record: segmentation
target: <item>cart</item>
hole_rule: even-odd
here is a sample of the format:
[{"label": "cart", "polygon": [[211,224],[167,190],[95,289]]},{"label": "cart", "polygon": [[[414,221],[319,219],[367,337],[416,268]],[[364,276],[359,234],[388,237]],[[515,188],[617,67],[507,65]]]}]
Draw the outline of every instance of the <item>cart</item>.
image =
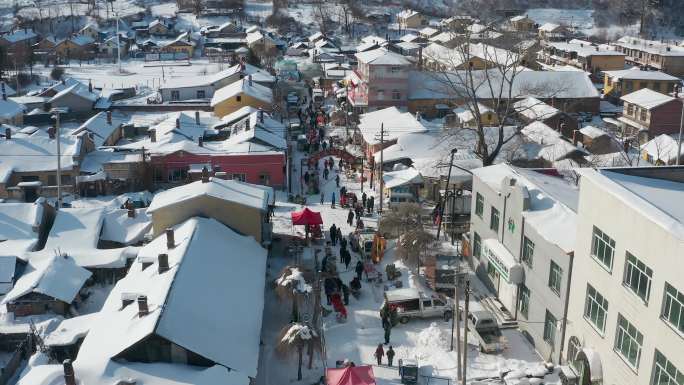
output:
[{"label": "cart", "polygon": [[418,369],[419,369],[417,361],[412,359],[399,359],[399,373],[401,380],[401,384],[411,385],[416,384],[418,379]]}]

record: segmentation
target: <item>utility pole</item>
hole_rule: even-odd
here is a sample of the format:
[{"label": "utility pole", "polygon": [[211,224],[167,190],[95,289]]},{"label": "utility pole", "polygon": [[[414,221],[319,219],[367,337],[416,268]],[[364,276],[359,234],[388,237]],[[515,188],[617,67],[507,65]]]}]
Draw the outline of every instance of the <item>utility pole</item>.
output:
[{"label": "utility pole", "polygon": [[117,55],[118,69],[120,75],[122,73],[121,66],[120,44],[119,27],[119,19],[118,12],[115,13],[116,21],[116,33],[117,37],[116,41],[117,45]]},{"label": "utility pole", "polygon": [[460,332],[460,317],[459,304],[460,300],[459,291],[459,284],[458,280],[455,280],[454,297],[455,309],[453,316],[455,321],[456,327],[456,338],[457,360],[457,376],[460,381],[461,378],[461,355]]},{"label": "utility pole", "polygon": [[[463,373],[462,375],[463,385],[466,385],[467,360],[468,344],[468,332],[466,327],[464,330],[463,356],[463,360],[462,369]],[[464,323],[467,324],[468,317],[469,311],[469,299],[470,295],[469,280],[466,280],[465,285],[465,304],[464,319]]]},{"label": "utility pole", "polygon": [[361,193],[363,194],[364,176],[364,164],[365,153],[361,158],[361,176],[360,180],[361,188]]},{"label": "utility pole", "polygon": [[381,147],[380,152],[379,178],[380,186],[380,194],[379,211],[381,214],[383,210],[384,192],[383,167],[384,159],[383,155],[384,153],[384,123],[381,123],[380,144]]},{"label": "utility pole", "polygon": [[57,173],[56,171],[57,179],[57,197],[56,208],[60,210],[62,203],[61,180],[61,145],[60,141],[61,137],[60,130],[60,111],[56,110],[54,115],[55,121],[56,148],[57,152]]},{"label": "utility pole", "polygon": [[446,203],[446,194],[448,190],[450,179],[453,163],[453,159],[455,154],[457,153],[458,149],[452,149],[450,157],[449,169],[447,177],[446,185],[445,190],[444,199],[440,199],[440,205],[439,209],[440,209],[438,220],[437,233],[436,239],[439,240],[442,222],[442,218],[444,213],[444,207]]},{"label": "utility pole", "polygon": [[684,117],[684,98],[683,98],[681,99],[680,99],[682,103],[682,110],[680,120],[680,125],[678,139],[678,150],[676,156],[676,165],[680,165],[681,164],[681,160],[682,141],[683,137]]}]

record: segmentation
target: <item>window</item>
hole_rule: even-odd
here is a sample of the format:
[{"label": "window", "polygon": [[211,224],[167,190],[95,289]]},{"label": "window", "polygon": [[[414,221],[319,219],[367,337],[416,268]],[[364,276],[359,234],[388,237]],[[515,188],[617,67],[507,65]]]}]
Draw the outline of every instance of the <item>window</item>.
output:
[{"label": "window", "polygon": [[171,93],[171,100],[176,101],[180,100],[180,92],[177,90],[172,90]]},{"label": "window", "polygon": [[593,231],[591,255],[605,268],[610,272],[612,269],[615,245],[615,241],[596,227],[594,225]]},{"label": "window", "polygon": [[259,175],[260,184],[263,185],[270,185],[270,175],[267,173],[263,173]]},{"label": "window", "polygon": [[560,295],[560,291],[562,278],[562,268],[553,261],[551,261],[550,266],[549,278],[548,283],[549,288],[557,294]]},{"label": "window", "polygon": [[153,178],[154,182],[158,182],[160,183],[164,182],[164,176],[163,169],[156,167],[154,168],[153,169]]},{"label": "window", "polygon": [[635,294],[641,298],[646,303],[648,303],[652,276],[652,269],[651,269],[629,252],[626,252],[626,259],[624,276],[623,281],[623,285],[631,290]]},{"label": "window", "polygon": [[602,334],[605,330],[605,325],[608,308],[608,301],[589,284],[587,286],[585,303],[584,314],[584,318],[597,328]]},{"label": "window", "polygon": [[644,122],[647,121],[647,110],[645,108],[641,108],[640,113],[640,120]]},{"label": "window", "polygon": [[555,341],[555,336],[557,320],[547,309],[546,311],[545,320],[544,324],[543,339],[551,345],[554,345]]},{"label": "window", "polygon": [[634,105],[630,104],[627,104],[627,115],[633,115],[634,111]]},{"label": "window", "polygon": [[380,100],[384,100],[384,90],[381,89],[377,91],[377,99]]},{"label": "window", "polygon": [[476,193],[476,202],[475,211],[476,215],[482,218],[484,209],[484,200],[483,196],[479,193]]},{"label": "window", "polygon": [[523,240],[523,248],[522,261],[526,263],[528,267],[532,268],[533,261],[534,247],[536,245],[525,236]]},{"label": "window", "polygon": [[473,255],[479,259],[481,258],[481,252],[482,248],[481,243],[481,239],[480,235],[476,232],[474,232],[473,239]]},{"label": "window", "polygon": [[499,214],[498,210],[494,207],[492,205],[491,209],[490,222],[490,229],[498,233],[499,223]]},{"label": "window", "polygon": [[397,73],[401,72],[401,67],[395,66],[394,66],[390,68],[390,72],[393,73]]},{"label": "window", "polygon": [[663,303],[663,310],[661,316],[661,318],[681,333],[684,333],[684,294],[680,292],[675,288],[666,282],[665,285],[665,291]]},{"label": "window", "polygon": [[236,102],[241,102],[241,95],[237,95],[235,98]]},{"label": "window", "polygon": [[520,313],[526,318],[528,318],[529,311],[530,293],[531,295],[529,288],[522,284],[520,289],[521,289],[520,293],[519,306]]},{"label": "window", "polygon": [[199,99],[204,99],[206,96],[205,90],[197,90],[196,94],[196,98]]},{"label": "window", "polygon": [[581,349],[581,344],[578,338],[574,336],[572,336],[569,340],[568,347],[567,360],[571,365],[577,369],[577,367],[575,367],[576,358],[578,353]]},{"label": "window", "polygon": [[175,182],[184,181],[187,177],[187,170],[183,168],[178,168],[180,169],[170,169],[168,172],[168,181],[171,182]]},{"label": "window", "polygon": [[399,90],[393,90],[392,93],[392,99],[395,100],[400,100],[401,98],[401,92],[400,94]]},{"label": "window", "polygon": [[55,186],[56,184],[56,175],[48,175],[48,185],[51,186]]},{"label": "window", "polygon": [[684,385],[684,374],[677,369],[661,352],[656,349],[655,354],[653,373],[651,383],[653,385]]},{"label": "window", "polygon": [[633,82],[631,81],[627,81],[625,82],[627,91],[630,92],[632,91],[634,86],[633,87]]},{"label": "window", "polygon": [[247,181],[246,180],[246,175],[243,173],[235,173],[232,175],[232,179],[235,180],[237,180],[243,182]]},{"label": "window", "polygon": [[634,369],[638,368],[643,340],[643,335],[628,321],[620,314],[618,314],[618,320],[614,350]]}]

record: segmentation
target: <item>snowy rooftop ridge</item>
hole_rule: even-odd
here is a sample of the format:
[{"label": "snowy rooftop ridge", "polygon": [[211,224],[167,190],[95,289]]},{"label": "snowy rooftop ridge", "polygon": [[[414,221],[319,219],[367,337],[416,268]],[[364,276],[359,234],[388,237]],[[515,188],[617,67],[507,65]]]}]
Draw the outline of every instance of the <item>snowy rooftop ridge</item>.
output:
[{"label": "snowy rooftop ridge", "polygon": [[253,81],[248,78],[244,78],[222,88],[216,91],[211,101],[211,106],[214,107],[218,104],[232,97],[243,93],[257,99],[270,104],[273,102],[273,94],[272,90]]},{"label": "snowy rooftop ridge", "polygon": [[367,64],[380,65],[395,65],[399,66],[404,65],[409,65],[412,63],[405,56],[388,50],[384,48],[379,48],[373,50],[355,53],[355,55],[359,62]]},{"label": "snowy rooftop ridge", "polygon": [[645,108],[649,110],[657,107],[664,104],[672,101],[676,99],[668,95],[663,94],[652,90],[648,88],[643,88],[639,90],[623,96],[620,98],[625,102],[630,103]]}]

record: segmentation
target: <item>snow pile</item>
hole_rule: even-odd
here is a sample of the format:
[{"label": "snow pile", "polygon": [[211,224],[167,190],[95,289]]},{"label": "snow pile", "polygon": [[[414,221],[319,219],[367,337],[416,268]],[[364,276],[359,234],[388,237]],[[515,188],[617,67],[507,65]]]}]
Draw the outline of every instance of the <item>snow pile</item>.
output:
[{"label": "snow pile", "polygon": [[295,342],[298,338],[301,340],[309,340],[317,335],[315,331],[308,326],[303,324],[295,323],[288,330],[281,340],[281,342],[291,344]]},{"label": "snow pile", "polygon": [[436,322],[432,322],[429,327],[422,330],[418,333],[415,351],[416,351],[416,358],[420,360],[425,360],[437,350],[446,351],[449,349],[450,341],[450,337],[445,330],[440,329]]},{"label": "snow pile", "polygon": [[302,272],[297,268],[289,268],[290,275],[286,275],[284,274],[276,280],[276,284],[286,287],[291,287],[294,292],[304,293],[308,293],[312,292],[312,287],[306,281],[304,277]]}]

